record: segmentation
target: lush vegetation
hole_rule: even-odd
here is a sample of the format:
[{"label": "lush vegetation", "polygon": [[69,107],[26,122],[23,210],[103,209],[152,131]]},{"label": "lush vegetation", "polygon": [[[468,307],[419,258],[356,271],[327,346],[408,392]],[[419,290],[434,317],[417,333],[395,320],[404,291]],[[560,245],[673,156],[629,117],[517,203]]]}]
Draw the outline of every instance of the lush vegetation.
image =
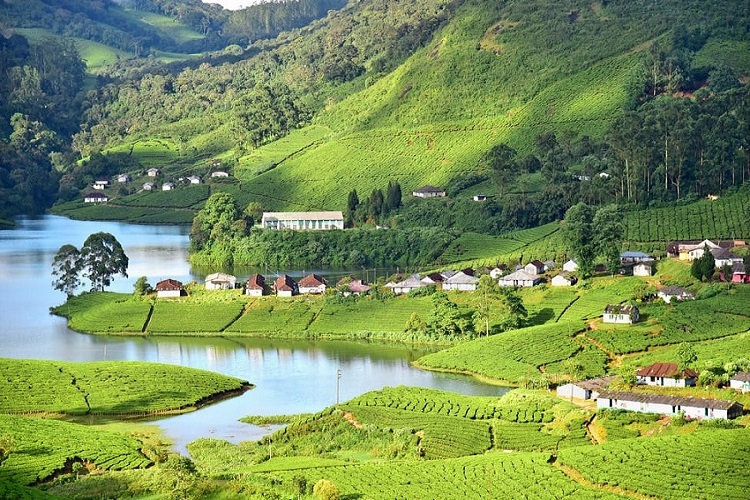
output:
[{"label": "lush vegetation", "polygon": [[0,386],[0,413],[52,413],[72,415],[96,414],[119,415],[137,414],[144,415],[153,413],[191,409],[207,402],[216,397],[246,389],[249,385],[239,379],[183,367],[135,362],[107,362],[73,363],[65,362],[1,359],[0,364]]}]

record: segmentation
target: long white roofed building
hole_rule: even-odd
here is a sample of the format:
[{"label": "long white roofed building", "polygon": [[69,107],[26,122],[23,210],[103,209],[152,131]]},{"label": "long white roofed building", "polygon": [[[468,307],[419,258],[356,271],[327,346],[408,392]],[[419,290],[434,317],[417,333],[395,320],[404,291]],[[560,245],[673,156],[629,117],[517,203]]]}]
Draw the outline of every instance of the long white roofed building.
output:
[{"label": "long white roofed building", "polygon": [[303,230],[321,230],[344,229],[344,219],[342,211],[323,211],[319,212],[264,212],[262,218],[262,227],[265,229],[282,230],[280,229]]}]

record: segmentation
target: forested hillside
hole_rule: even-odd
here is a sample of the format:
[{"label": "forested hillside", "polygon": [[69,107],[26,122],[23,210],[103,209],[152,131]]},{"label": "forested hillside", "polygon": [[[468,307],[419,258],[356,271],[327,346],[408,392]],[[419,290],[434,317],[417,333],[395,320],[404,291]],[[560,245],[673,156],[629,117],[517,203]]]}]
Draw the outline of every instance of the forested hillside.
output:
[{"label": "forested hillside", "polygon": [[[201,38],[220,32],[226,48],[187,60],[136,58],[99,68],[97,84],[82,94],[78,128],[68,144],[77,157],[60,166],[62,200],[77,200],[92,177],[159,166],[166,182],[194,172],[203,175],[220,163],[238,181],[231,188],[240,203],[259,202],[264,209],[343,209],[353,189],[363,198],[397,180],[406,192],[428,183],[448,189],[449,197],[438,213],[470,213],[471,194],[489,194],[480,223],[471,230],[496,233],[558,220],[577,201],[598,204],[614,202],[647,205],[689,200],[735,188],[750,178],[750,101],[746,77],[750,72],[750,6],[740,0],[688,1],[511,1],[500,4],[483,0],[368,0],[350,3],[314,21],[335,4],[301,4],[296,16],[284,10],[285,2],[229,13],[200,5],[196,0],[127,0],[118,7],[108,1],[98,4],[136,18],[144,13],[178,21]],[[138,194],[135,184],[117,193],[114,202],[163,209],[163,197]],[[407,204],[400,219],[406,223],[427,218],[424,207]],[[227,187],[211,185],[201,200]],[[382,223],[383,215],[370,210],[368,220]],[[45,2],[32,1],[42,12]],[[188,205],[200,209],[200,199]]]}]

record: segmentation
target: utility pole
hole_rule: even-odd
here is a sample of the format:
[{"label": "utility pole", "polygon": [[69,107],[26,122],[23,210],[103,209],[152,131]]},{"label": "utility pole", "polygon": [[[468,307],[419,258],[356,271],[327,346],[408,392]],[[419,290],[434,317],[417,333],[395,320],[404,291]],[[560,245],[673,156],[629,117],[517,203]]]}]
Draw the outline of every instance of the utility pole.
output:
[{"label": "utility pole", "polygon": [[342,372],[341,369],[337,369],[336,390],[336,402],[337,406],[339,404],[340,384],[340,380],[342,376]]}]

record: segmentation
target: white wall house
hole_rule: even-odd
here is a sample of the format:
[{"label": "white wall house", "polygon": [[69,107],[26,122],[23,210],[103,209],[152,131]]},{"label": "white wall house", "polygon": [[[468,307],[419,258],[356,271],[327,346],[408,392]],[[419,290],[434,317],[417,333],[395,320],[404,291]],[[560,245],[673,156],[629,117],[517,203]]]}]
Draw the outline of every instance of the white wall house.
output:
[{"label": "white wall house", "polygon": [[570,383],[558,386],[556,392],[558,397],[582,399],[585,400],[596,399],[601,392],[604,391],[615,378],[615,376],[607,376]]},{"label": "white wall house", "polygon": [[276,295],[282,297],[291,297],[298,294],[299,292],[297,283],[289,276],[285,274],[283,274],[275,281],[274,288]]},{"label": "white wall house", "polygon": [[106,194],[99,192],[92,192],[85,195],[84,199],[84,203],[105,203],[108,201],[108,197]]},{"label": "white wall house", "polygon": [[606,306],[603,316],[603,323],[622,324],[631,324],[640,320],[638,307],[626,304],[611,304]]},{"label": "white wall house", "polygon": [[344,217],[342,211],[324,211],[320,212],[264,212],[262,218],[262,227],[265,229],[280,230],[284,229],[299,230],[321,230],[344,229]]},{"label": "white wall house", "polygon": [[325,293],[326,287],[326,280],[317,274],[311,274],[302,278],[298,283],[299,294],[321,294]]},{"label": "white wall house", "polygon": [[652,263],[648,262],[639,262],[633,266],[633,276],[647,277],[653,275],[653,267]]},{"label": "white wall house", "polygon": [[677,363],[655,363],[651,365],[643,368],[636,371],[637,383],[646,385],[672,387],[678,387],[695,386],[698,375],[694,370],[688,368],[680,370]]},{"label": "white wall house", "polygon": [[235,288],[236,281],[236,277],[232,275],[224,273],[214,273],[206,276],[205,281],[205,288],[208,290],[233,289]]},{"label": "white wall house", "polygon": [[258,297],[263,296],[265,292],[265,277],[262,275],[256,273],[249,277],[245,289],[245,294],[249,296]]},{"label": "white wall house", "polygon": [[659,291],[657,294],[665,303],[669,303],[673,300],[681,301],[686,300],[695,300],[695,295],[688,290],[681,287],[675,286],[667,286]]},{"label": "white wall house", "polygon": [[475,291],[479,282],[479,278],[466,274],[462,271],[452,276],[443,283],[443,290]]},{"label": "white wall house", "polygon": [[682,412],[687,418],[696,419],[711,419],[716,418],[731,419],[741,416],[743,411],[743,405],[734,401],[673,396],[657,394],[607,391],[602,391],[597,398],[597,408],[602,409],[619,409],[647,413],[655,413],[667,415],[675,415]]},{"label": "white wall house", "polygon": [[156,284],[155,289],[157,293],[157,298],[177,298],[181,296],[182,286],[182,282],[172,279],[166,279],[161,281]]},{"label": "white wall house", "polygon": [[400,282],[393,284],[392,289],[395,295],[405,294],[413,290],[421,287],[426,286],[421,280],[419,276],[415,274]]},{"label": "white wall house", "polygon": [[575,260],[571,259],[572,260],[569,260],[563,264],[563,271],[569,272],[573,272],[577,271],[578,267],[578,265]]},{"label": "white wall house", "polygon": [[564,272],[559,274],[552,278],[551,283],[552,286],[573,286],[577,281],[577,277],[569,272]]},{"label": "white wall house", "polygon": [[540,283],[542,278],[536,274],[531,274],[522,269],[500,278],[498,282],[499,286],[528,287],[532,287]]},{"label": "white wall house", "polygon": [[750,392],[750,372],[739,372],[730,378],[730,388],[744,392]]},{"label": "white wall house", "polygon": [[412,192],[412,196],[422,198],[445,197],[446,195],[445,191],[430,185],[425,185]]}]

